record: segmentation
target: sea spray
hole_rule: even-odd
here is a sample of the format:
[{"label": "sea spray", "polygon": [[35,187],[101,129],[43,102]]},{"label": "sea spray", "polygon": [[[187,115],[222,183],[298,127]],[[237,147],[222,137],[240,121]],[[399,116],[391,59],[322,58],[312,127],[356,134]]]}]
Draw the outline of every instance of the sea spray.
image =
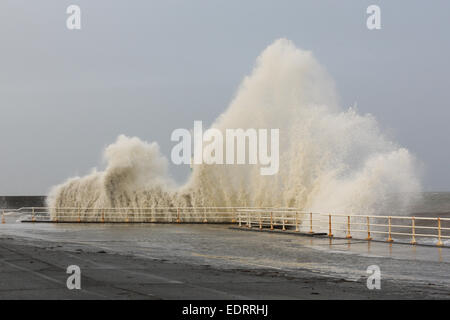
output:
[{"label": "sea spray", "polygon": [[297,49],[291,41],[279,39],[263,51],[250,75],[245,78],[226,111],[211,126],[225,133],[225,129],[279,129],[279,172],[271,176],[261,176],[258,165],[194,165],[192,173],[187,183],[178,187],[167,174],[168,160],[160,153],[157,143],[148,144],[135,137],[119,136],[116,142],[106,148],[104,153],[107,164],[105,171],[95,171],[84,177],[72,178],[60,185],[53,188],[48,198],[48,205],[53,208],[64,207],[98,208],[105,207],[168,207],[234,206],[295,207],[307,211],[355,214],[379,214],[387,211],[402,214],[409,204],[409,197],[399,197],[395,203],[386,200],[393,194],[408,194],[420,191],[420,184],[414,158],[407,150],[388,140],[380,131],[376,120],[370,115],[361,115],[353,108],[344,110],[339,107],[334,82],[310,52]]}]

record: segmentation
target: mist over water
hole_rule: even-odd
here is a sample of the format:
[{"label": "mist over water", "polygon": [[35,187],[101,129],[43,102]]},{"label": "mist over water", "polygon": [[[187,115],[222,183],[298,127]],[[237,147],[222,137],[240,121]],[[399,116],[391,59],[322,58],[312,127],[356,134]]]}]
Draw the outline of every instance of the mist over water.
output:
[{"label": "mist over water", "polygon": [[400,214],[407,212],[413,198],[406,196],[392,198],[393,194],[407,194],[420,192],[421,188],[414,157],[404,148],[387,139],[381,132],[375,119],[370,115],[360,115],[354,108],[344,109],[338,105],[338,97],[333,80],[310,52],[297,49],[293,43],[285,39],[279,39],[264,50],[258,58],[251,74],[245,77],[229,106],[211,126],[225,133],[225,129],[280,129],[280,162],[278,175],[260,176],[260,165],[195,165],[187,184],[178,185],[168,176],[168,159],[161,154],[157,144],[144,142],[135,137],[119,136],[116,142],[105,148],[104,155],[107,165],[105,171],[94,171],[83,177],[75,177],[52,189],[47,201],[50,207],[87,207],[91,208],[112,207],[207,206],[253,206],[296,207],[307,211],[358,214],[376,214],[388,211]]}]

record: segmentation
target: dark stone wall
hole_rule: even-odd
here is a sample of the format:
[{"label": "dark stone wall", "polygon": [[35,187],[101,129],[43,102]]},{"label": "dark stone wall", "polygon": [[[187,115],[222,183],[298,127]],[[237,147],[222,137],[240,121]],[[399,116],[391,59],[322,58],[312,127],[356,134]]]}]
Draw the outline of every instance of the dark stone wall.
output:
[{"label": "dark stone wall", "polygon": [[9,209],[17,209],[23,207],[44,207],[46,206],[45,199],[46,201],[46,196],[0,196],[0,208]]}]

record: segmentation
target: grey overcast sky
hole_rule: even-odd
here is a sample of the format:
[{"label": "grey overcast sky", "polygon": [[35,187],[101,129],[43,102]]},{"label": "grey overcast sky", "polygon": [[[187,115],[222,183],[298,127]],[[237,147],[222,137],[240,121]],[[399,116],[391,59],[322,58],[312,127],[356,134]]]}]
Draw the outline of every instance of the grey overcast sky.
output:
[{"label": "grey overcast sky", "polygon": [[[360,112],[374,114],[385,132],[416,155],[424,165],[424,188],[429,191],[450,191],[450,90],[449,85],[450,63],[450,1],[315,0],[305,1],[196,1],[38,0],[1,0],[0,5],[0,195],[46,194],[52,185],[62,182],[69,176],[82,175],[101,163],[101,150],[120,134],[134,135],[148,141],[157,141],[167,157],[173,145],[169,136],[175,128],[191,128],[195,119],[209,124],[226,108],[243,77],[250,72],[256,58],[263,49],[277,38],[284,37],[294,41],[298,47],[312,51],[336,81],[343,107],[352,106],[356,100]],[[82,12],[82,30],[72,32],[66,28],[66,8],[71,4],[80,5]],[[381,6],[382,30],[370,31],[366,28],[366,9],[371,3]],[[171,166],[172,175],[180,181],[186,178],[189,169]]]}]

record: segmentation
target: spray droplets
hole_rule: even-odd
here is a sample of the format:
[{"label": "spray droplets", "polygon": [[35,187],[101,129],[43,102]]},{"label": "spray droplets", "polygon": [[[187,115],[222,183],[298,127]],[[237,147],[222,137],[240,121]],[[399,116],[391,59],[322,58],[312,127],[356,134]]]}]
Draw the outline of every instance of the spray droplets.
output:
[{"label": "spray droplets", "polygon": [[414,159],[408,151],[385,138],[379,129],[376,121],[371,115],[360,115],[353,109],[343,110],[339,108],[334,83],[326,71],[309,52],[298,49],[288,40],[280,38],[262,52],[252,73],[244,79],[231,104],[212,126],[225,134],[225,129],[279,128],[280,160],[278,173],[272,176],[261,176],[257,166],[247,165],[195,165],[190,178],[184,186],[176,186],[167,173],[167,158],[161,155],[156,143],[148,144],[137,139],[120,136],[117,141],[106,149],[105,154],[108,164],[105,171],[92,173],[82,178],[74,178],[53,189],[49,198],[49,207],[133,207],[186,206],[294,206],[308,211],[376,214],[388,210],[400,213],[408,204],[408,197],[401,197],[392,203],[385,200],[393,194],[407,194],[421,190]]}]

